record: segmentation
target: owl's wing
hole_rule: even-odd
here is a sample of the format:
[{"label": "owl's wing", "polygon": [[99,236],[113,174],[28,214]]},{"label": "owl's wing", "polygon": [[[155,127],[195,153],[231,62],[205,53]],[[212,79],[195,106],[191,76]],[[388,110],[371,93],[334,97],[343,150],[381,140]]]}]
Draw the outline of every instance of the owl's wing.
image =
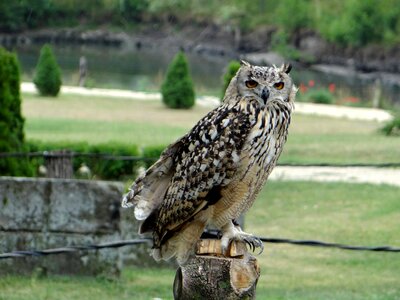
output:
[{"label": "owl's wing", "polygon": [[139,220],[145,220],[154,210],[158,208],[165,195],[166,190],[170,182],[174,172],[174,162],[176,154],[179,152],[182,145],[182,138],[177,141],[166,148],[163,152],[160,157],[151,167],[147,169],[145,173],[137,178],[130,188],[128,193],[124,197],[122,201],[122,207],[126,208],[133,207],[135,208],[135,217]]},{"label": "owl's wing", "polygon": [[159,247],[176,231],[201,210],[217,202],[220,197],[220,187],[229,184],[237,168],[241,150],[253,123],[248,114],[241,110],[239,105],[231,106],[225,104],[211,112],[205,117],[182,139],[182,143],[174,158],[175,169],[164,198],[158,211],[153,214],[153,218],[149,217],[143,224],[144,229],[153,230],[155,247]]}]

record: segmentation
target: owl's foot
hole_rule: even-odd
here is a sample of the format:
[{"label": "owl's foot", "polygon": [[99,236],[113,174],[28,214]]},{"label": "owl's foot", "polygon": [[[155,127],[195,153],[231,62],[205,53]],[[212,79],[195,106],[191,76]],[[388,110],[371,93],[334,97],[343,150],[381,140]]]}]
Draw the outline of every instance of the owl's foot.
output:
[{"label": "owl's foot", "polygon": [[246,243],[253,252],[254,252],[256,248],[259,248],[260,250],[258,254],[262,253],[264,249],[264,245],[262,241],[257,237],[251,234],[243,232],[239,226],[234,226],[230,221],[227,225],[222,228],[222,232],[221,245],[223,253],[226,253],[231,242],[234,241],[238,241]]}]

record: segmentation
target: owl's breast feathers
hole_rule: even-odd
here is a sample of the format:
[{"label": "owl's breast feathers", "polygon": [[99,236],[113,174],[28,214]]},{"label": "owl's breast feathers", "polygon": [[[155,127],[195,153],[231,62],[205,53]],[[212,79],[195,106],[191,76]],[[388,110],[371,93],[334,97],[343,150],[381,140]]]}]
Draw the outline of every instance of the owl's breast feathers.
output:
[{"label": "owl's breast feathers", "polygon": [[[238,170],[249,170],[248,166],[240,165],[253,163],[257,157],[254,147],[260,147],[256,151],[261,154],[264,150],[264,156],[269,154],[262,145],[267,140],[262,136],[271,134],[273,130],[269,121],[275,120],[279,123],[278,115],[272,116],[261,109],[256,101],[247,101],[238,101],[234,104],[224,104],[209,113],[195,125],[191,131],[165,150],[158,161],[136,180],[123,201],[123,206],[135,206],[135,214],[136,218],[143,221],[139,232],[153,232],[154,242],[154,247],[158,248],[186,223],[194,218],[198,213],[219,201],[222,189],[238,178]],[[266,159],[262,159],[259,164],[265,163]],[[243,159],[245,156],[252,159]]]}]

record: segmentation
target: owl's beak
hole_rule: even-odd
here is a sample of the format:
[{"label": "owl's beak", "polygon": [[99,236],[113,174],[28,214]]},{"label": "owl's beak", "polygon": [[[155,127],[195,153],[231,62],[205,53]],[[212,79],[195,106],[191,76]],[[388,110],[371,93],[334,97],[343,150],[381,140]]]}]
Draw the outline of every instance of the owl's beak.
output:
[{"label": "owl's beak", "polygon": [[263,99],[264,103],[266,103],[269,97],[269,95],[270,93],[268,88],[264,88],[262,91],[261,98]]}]

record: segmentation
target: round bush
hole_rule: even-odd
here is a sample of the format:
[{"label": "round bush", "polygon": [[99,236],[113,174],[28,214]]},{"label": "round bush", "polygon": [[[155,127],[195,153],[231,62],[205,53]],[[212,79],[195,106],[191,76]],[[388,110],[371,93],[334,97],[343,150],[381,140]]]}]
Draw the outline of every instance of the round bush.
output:
[{"label": "round bush", "polygon": [[175,57],[172,62],[169,66],[167,72],[166,77],[162,85],[161,90],[163,101],[167,106],[171,108],[186,109],[193,107],[195,103],[195,95],[192,80],[189,73],[188,64],[186,57],[183,52],[179,52]]},{"label": "round bush", "polygon": [[53,54],[52,50],[50,46],[46,44],[42,47],[39,58],[34,79],[34,83],[40,94],[46,96],[57,96],[60,90],[62,82],[60,69]]},{"label": "round bush", "polygon": [[334,100],[334,98],[332,94],[327,90],[323,89],[317,89],[315,90],[310,90],[305,96],[305,98],[308,98],[310,102],[324,104],[332,104]]}]

